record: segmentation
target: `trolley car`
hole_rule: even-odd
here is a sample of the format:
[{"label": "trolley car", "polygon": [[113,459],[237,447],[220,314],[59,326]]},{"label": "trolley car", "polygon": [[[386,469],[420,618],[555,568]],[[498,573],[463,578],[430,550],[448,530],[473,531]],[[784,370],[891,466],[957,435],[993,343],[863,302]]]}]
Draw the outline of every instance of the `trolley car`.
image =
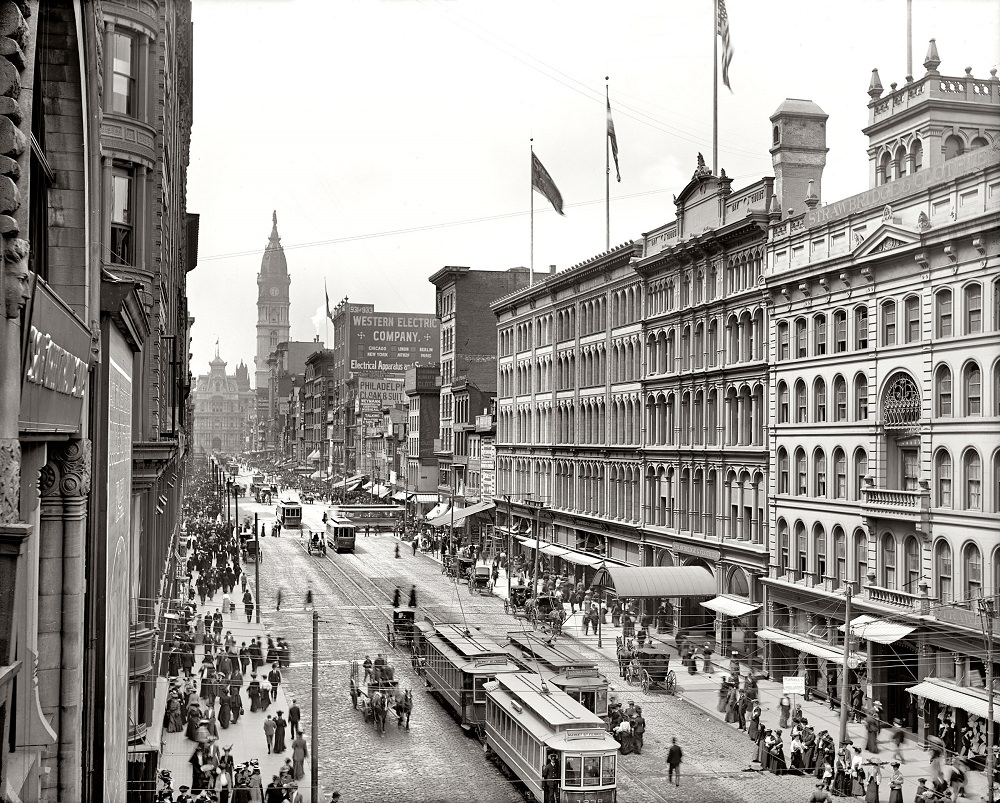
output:
[{"label": "trolley car", "polygon": [[470,631],[457,624],[433,625],[433,632],[422,632],[418,639],[419,645],[415,660],[423,662],[426,682],[441,698],[459,720],[463,729],[481,730],[485,720],[486,699],[483,686],[500,674],[517,672],[520,668],[505,649],[485,636]]},{"label": "trolley car", "polygon": [[606,677],[599,673],[597,664],[564,644],[550,644],[549,639],[532,632],[513,631],[508,633],[511,655],[526,671],[539,673],[551,684],[565,692],[598,717],[606,717],[608,713],[608,695],[609,683]]},{"label": "trolley car", "polygon": [[603,721],[559,689],[550,688],[540,675],[527,673],[507,673],[486,684],[484,690],[486,698],[485,727],[487,750],[495,753],[517,776],[537,801],[545,800],[541,774],[551,754],[557,759],[559,785],[558,799],[564,803],[616,803],[618,742],[607,732]]},{"label": "trolley car", "polygon": [[332,513],[328,512],[326,527],[326,544],[336,552],[353,552],[355,548],[356,534],[357,528],[350,520]]},{"label": "trolley car", "polygon": [[330,514],[337,518],[349,521],[359,528],[370,527],[376,531],[383,530],[387,531],[394,530],[402,523],[406,509],[402,506],[390,505],[336,505],[329,510]]},{"label": "trolley car", "polygon": [[285,492],[280,498],[277,505],[276,515],[282,526],[286,528],[300,527],[302,520],[302,505],[298,495],[293,492]]}]

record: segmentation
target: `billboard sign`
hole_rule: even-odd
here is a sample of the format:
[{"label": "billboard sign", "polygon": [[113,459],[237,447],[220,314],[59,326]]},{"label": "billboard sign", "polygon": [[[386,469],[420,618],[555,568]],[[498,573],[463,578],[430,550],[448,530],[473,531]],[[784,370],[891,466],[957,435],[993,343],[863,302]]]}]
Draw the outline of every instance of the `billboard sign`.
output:
[{"label": "billboard sign", "polygon": [[480,462],[481,477],[480,475],[481,497],[482,501],[493,501],[495,495],[496,437],[491,435],[481,437]]},{"label": "billboard sign", "polygon": [[385,372],[400,374],[418,364],[427,365],[438,362],[440,351],[440,321],[432,314],[360,312],[352,309],[350,315],[350,338],[349,371],[361,373]]}]

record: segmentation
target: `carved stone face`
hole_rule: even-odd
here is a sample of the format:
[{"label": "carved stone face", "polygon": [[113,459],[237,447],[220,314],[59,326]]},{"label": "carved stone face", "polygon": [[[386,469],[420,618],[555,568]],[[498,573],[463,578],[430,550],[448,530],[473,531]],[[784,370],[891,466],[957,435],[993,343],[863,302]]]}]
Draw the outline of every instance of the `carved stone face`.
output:
[{"label": "carved stone face", "polygon": [[8,319],[18,318],[21,310],[30,298],[31,284],[27,257],[17,260],[4,262],[5,314]]}]

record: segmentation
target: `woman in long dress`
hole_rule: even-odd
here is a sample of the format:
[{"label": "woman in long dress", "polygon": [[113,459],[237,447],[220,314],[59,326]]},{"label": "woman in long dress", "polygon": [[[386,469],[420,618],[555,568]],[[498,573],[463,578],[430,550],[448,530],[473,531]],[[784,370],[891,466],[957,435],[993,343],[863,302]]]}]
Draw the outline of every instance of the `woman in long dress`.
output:
[{"label": "woman in long dress", "polygon": [[761,710],[759,705],[754,703],[747,726],[747,732],[750,739],[756,742],[760,728],[760,724]]},{"label": "woman in long dress", "polygon": [[223,690],[219,697],[219,703],[220,703],[218,719],[219,719],[219,726],[223,729],[228,729],[231,721],[232,712],[231,703],[231,697],[227,690]]}]

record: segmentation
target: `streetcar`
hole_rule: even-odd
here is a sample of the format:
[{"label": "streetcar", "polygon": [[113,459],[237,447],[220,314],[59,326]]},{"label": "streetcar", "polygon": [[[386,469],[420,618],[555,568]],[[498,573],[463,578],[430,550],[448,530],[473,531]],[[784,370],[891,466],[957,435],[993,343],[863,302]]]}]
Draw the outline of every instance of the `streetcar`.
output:
[{"label": "streetcar", "polygon": [[604,721],[561,690],[552,687],[541,676],[531,673],[505,673],[484,685],[486,750],[493,753],[516,775],[537,801],[543,801],[542,772],[550,756],[555,756],[559,782],[558,800],[564,803],[615,803],[617,788],[617,758],[619,744],[606,730]]},{"label": "streetcar", "polygon": [[486,699],[483,685],[500,674],[520,671],[519,667],[504,648],[490,639],[457,624],[433,624],[433,632],[422,633],[417,641],[420,653],[414,657],[424,665],[426,684],[434,690],[459,720],[463,729],[481,731],[485,718]]},{"label": "streetcar", "polygon": [[295,492],[286,490],[282,494],[279,499],[276,510],[276,515],[282,526],[287,528],[294,527],[300,527],[302,520],[302,504],[298,496]]},{"label": "streetcar", "polygon": [[547,682],[563,691],[597,716],[602,718],[608,716],[608,699],[609,681],[598,670],[597,663],[564,644],[550,643],[550,639],[533,632],[512,631],[508,633],[509,650],[516,661],[527,671],[541,674]]},{"label": "streetcar", "polygon": [[330,513],[336,517],[346,519],[353,523],[359,529],[369,527],[375,530],[395,530],[402,524],[405,512],[405,507],[393,505],[338,505],[331,508]]},{"label": "streetcar", "polygon": [[349,519],[327,512],[326,537],[327,546],[337,552],[353,552],[355,548],[356,534],[356,526]]}]

